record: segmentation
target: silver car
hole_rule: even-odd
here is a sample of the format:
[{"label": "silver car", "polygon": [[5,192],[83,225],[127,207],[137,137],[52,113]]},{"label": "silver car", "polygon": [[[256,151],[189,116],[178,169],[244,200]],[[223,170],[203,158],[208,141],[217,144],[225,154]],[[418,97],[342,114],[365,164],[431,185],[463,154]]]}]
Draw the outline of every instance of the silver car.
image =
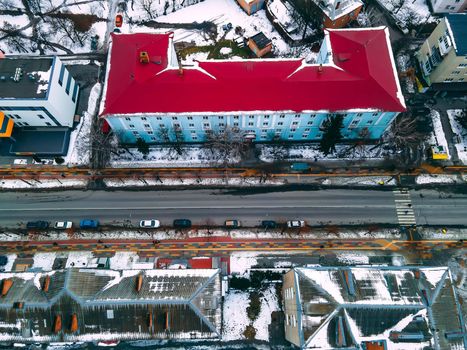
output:
[{"label": "silver car", "polygon": [[305,221],[301,220],[292,220],[287,222],[287,227],[290,228],[298,228],[305,227],[306,225]]},{"label": "silver car", "polygon": [[151,220],[141,220],[140,223],[140,228],[156,228],[160,227],[160,221],[158,220],[153,219]]},{"label": "silver car", "polygon": [[60,229],[62,230],[72,228],[73,224],[71,221],[57,221],[56,223],[55,221],[54,228],[56,229]]}]

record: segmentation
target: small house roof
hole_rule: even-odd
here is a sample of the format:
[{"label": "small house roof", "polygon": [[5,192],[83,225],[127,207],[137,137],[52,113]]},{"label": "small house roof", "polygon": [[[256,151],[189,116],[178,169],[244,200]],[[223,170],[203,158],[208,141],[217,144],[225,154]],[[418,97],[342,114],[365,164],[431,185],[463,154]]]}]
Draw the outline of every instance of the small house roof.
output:
[{"label": "small house roof", "polygon": [[254,35],[255,36],[250,37],[250,40],[254,41],[254,42],[259,49],[263,49],[267,46],[271,44],[273,42],[268,38],[266,37],[264,33],[260,32]]}]

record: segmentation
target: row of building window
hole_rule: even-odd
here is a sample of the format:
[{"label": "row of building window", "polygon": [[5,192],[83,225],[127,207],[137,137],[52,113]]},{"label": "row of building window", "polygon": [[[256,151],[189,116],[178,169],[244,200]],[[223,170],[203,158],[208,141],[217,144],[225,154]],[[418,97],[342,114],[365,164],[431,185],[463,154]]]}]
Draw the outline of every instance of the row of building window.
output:
[{"label": "row of building window", "polygon": [[295,314],[289,315],[290,314],[286,314],[286,324],[287,326],[296,327],[297,325],[296,317]]},{"label": "row of building window", "polygon": [[[66,65],[62,64],[59,75],[59,79],[58,82],[60,86],[63,86],[63,81],[65,70],[65,66]],[[66,83],[65,91],[69,96],[72,77],[70,73],[68,72],[67,82]],[[79,85],[75,82],[72,95],[72,102],[76,102],[77,95],[79,87]]]},{"label": "row of building window", "polygon": [[[248,117],[250,120],[262,115],[249,115]],[[236,120],[240,119],[240,116],[236,115],[232,119]],[[193,120],[193,116],[186,116],[187,120]],[[203,116],[203,120],[209,120],[210,116]],[[133,119],[130,117],[125,117],[126,122],[127,121],[131,121]],[[380,113],[376,112],[371,114],[374,117],[380,115],[378,114]],[[360,117],[363,116],[363,113],[358,113],[357,112],[356,117]],[[278,117],[281,119],[284,119],[286,115],[282,114]],[[308,116],[311,118],[315,118],[317,114],[312,114]],[[270,119],[270,115],[264,115],[263,118],[266,119]],[[172,120],[178,120],[179,117],[175,116],[171,117]],[[164,118],[157,115],[156,120],[161,120]],[[217,117],[220,121],[224,119],[224,116],[219,116]],[[301,116],[300,114],[296,114],[294,118],[300,118]],[[136,119],[147,120],[147,117],[143,117],[139,118]],[[348,114],[342,114],[345,118]],[[304,118],[307,115],[303,115]],[[299,122],[295,122],[293,123],[297,123]]]}]

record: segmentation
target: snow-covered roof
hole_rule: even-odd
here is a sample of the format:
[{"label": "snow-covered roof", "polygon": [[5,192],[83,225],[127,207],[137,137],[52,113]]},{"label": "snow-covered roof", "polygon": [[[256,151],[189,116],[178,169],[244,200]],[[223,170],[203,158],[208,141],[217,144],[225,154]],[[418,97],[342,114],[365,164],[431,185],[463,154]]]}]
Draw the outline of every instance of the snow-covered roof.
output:
[{"label": "snow-covered roof", "polygon": [[[34,336],[46,337],[46,341],[52,341],[55,334],[52,333],[52,315],[59,314],[63,317],[71,317],[71,312],[78,315],[79,333],[66,332],[65,338],[76,342],[85,336],[93,340],[108,340],[99,330],[105,329],[114,336],[109,339],[138,339],[149,337],[158,338],[191,338],[190,332],[201,338],[214,338],[219,336],[221,315],[220,304],[221,291],[219,269],[151,270],[126,270],[80,269],[75,268],[44,273],[25,272],[21,273],[0,273],[1,284],[9,280],[12,284],[6,294],[0,299],[0,320],[16,325],[20,319],[27,318],[31,324],[45,324],[34,330]],[[0,326],[0,340],[36,341],[34,337],[28,336],[27,325],[5,329]],[[54,310],[50,314],[43,310]],[[18,302],[22,303],[21,307],[16,306]],[[49,287],[44,287],[47,282]]]},{"label": "snow-covered roof", "polygon": [[[456,339],[447,339],[444,334],[462,329],[464,324],[452,284],[450,273],[448,267],[373,267],[315,267],[297,268],[293,270],[297,284],[297,303],[301,305],[298,317],[304,341],[303,347],[311,349],[332,349],[336,347],[344,347],[361,346],[364,342],[381,341],[385,343],[385,349],[422,349],[437,342],[444,346],[461,345],[467,344],[467,338],[461,336]],[[439,334],[434,337],[430,330],[435,323]]]},{"label": "snow-covered roof", "polygon": [[326,15],[328,17],[333,21],[341,17],[349,14],[353,11],[363,6],[362,1],[358,0],[313,0]]},{"label": "snow-covered roof", "polygon": [[[262,111],[290,111],[294,112],[319,111],[377,110],[398,112],[406,110],[396,71],[387,28],[381,28],[328,30],[327,35],[332,53],[332,61],[324,64],[307,64],[301,59],[205,60],[180,70],[178,66],[170,63],[172,34],[151,34],[145,33],[113,35],[106,83],[104,108],[101,115],[188,113],[226,113]],[[140,63],[139,56],[142,51],[148,52],[150,63]]]}]

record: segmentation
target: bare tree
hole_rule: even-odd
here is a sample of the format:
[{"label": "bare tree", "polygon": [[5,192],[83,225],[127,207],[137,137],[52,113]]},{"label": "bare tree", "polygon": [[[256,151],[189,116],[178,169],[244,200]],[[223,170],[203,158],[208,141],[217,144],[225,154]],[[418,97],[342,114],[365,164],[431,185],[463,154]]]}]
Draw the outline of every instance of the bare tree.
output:
[{"label": "bare tree", "polygon": [[206,139],[203,147],[209,151],[212,157],[218,161],[221,161],[225,165],[231,163],[234,159],[241,158],[245,153],[248,148],[248,143],[245,139],[242,133],[238,131],[239,130],[228,127],[223,130],[215,131],[210,131],[206,133]]},{"label": "bare tree", "polygon": [[164,127],[158,129],[156,133],[156,137],[170,149],[170,152],[174,152],[178,155],[183,155],[185,151],[184,142],[184,138],[183,133],[180,127],[168,128]]}]

